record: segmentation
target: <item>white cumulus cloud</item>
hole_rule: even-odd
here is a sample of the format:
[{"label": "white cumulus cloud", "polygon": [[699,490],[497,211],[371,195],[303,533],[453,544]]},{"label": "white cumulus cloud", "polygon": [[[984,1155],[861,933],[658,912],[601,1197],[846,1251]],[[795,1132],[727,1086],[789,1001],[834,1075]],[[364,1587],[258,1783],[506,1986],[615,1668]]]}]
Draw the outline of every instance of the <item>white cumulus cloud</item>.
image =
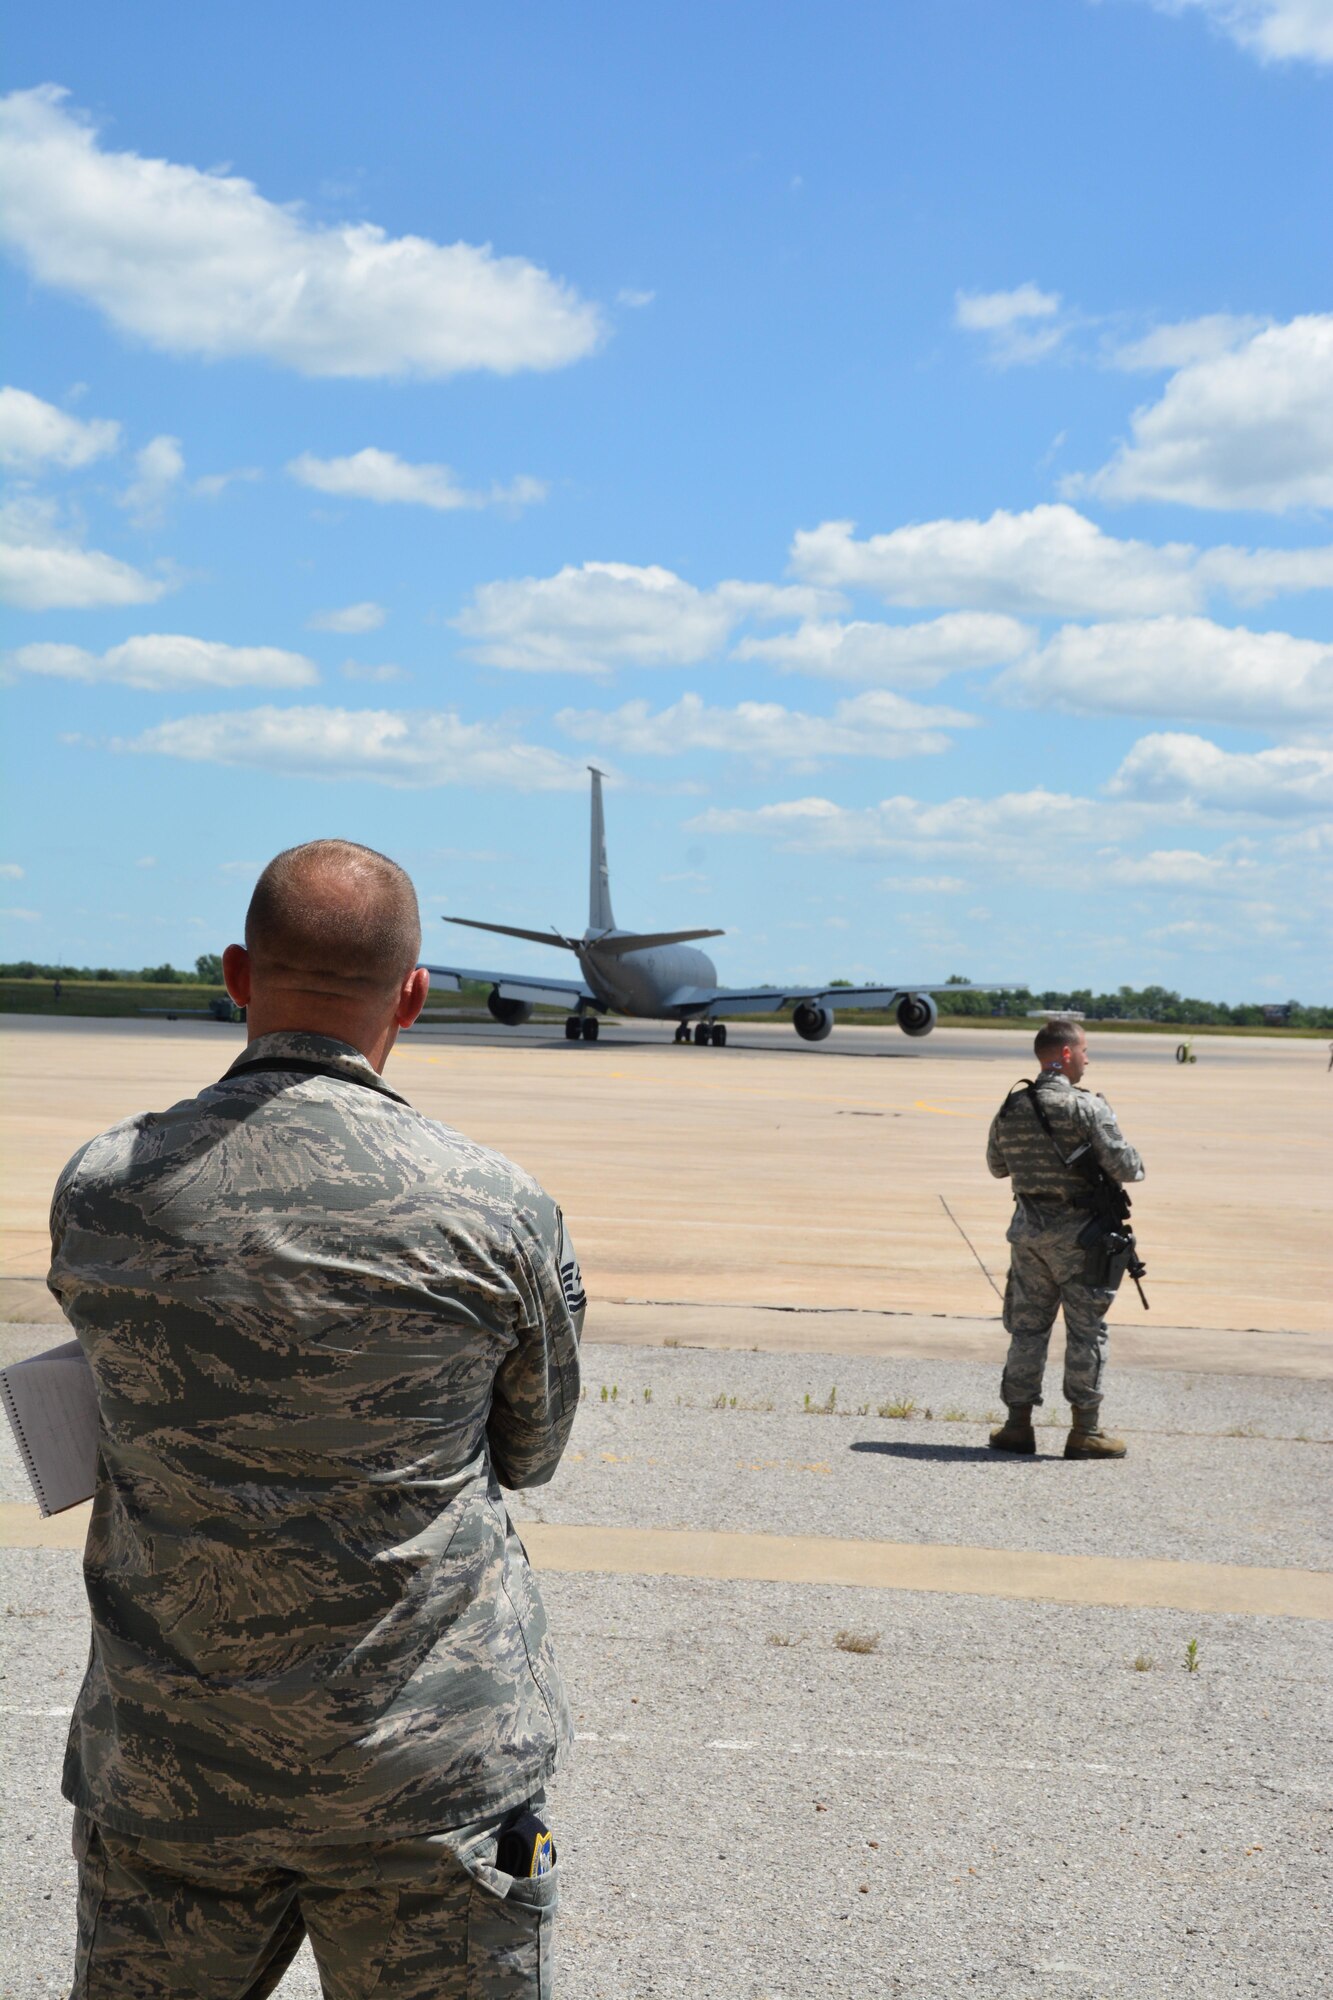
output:
[{"label": "white cumulus cloud", "polygon": [[1333,645],[1298,638],[1284,632],[1255,632],[1242,628],[1225,628],[1201,617],[1163,618],[1060,628],[1044,646],[1007,669],[996,682],[997,691],[1026,704],[1084,714],[1117,714],[1278,727],[1333,721]]},{"label": "white cumulus cloud", "polygon": [[252,687],[286,688],[313,685],[319,678],[315,665],[303,656],[271,647],[238,647],[183,635],[153,634],[131,638],[99,655],[70,644],[36,643],[20,647],[5,658],[12,671],[89,683],[112,683],[150,691],[181,688]]},{"label": "white cumulus cloud", "polygon": [[1184,806],[1213,813],[1271,818],[1316,816],[1333,808],[1333,751],[1315,747],[1283,747],[1248,753],[1228,752],[1206,739],[1189,734],[1159,733],[1138,740],[1107,787],[1113,797],[1142,803]]},{"label": "white cumulus cloud", "polygon": [[1333,546],[1325,545],[1291,549],[1246,549],[1223,545],[1200,552],[1194,572],[1204,592],[1219,589],[1240,603],[1259,603],[1273,596],[1333,588]]},{"label": "white cumulus cloud", "polygon": [[99,419],[79,420],[25,390],[7,386],[0,389],[0,464],[11,470],[28,473],[46,468],[77,469],[116,449],[120,436],[120,425],[116,421]]},{"label": "white cumulus cloud", "polygon": [[360,634],[379,629],[385,622],[387,614],[383,606],[373,601],[362,601],[344,607],[316,612],[306,621],[308,629],[344,634]]},{"label": "white cumulus cloud", "polygon": [[1318,64],[1333,64],[1333,0],[1152,0],[1159,11],[1178,14],[1193,10],[1205,13],[1213,23],[1240,46],[1267,62],[1308,60]]},{"label": "white cumulus cloud", "polygon": [[899,852],[927,857],[938,855],[1040,869],[1048,865],[1043,848],[1059,853],[1071,842],[1084,844],[1106,837],[1106,802],[1038,789],[986,799],[964,796],[933,803],[900,794],[867,808],[848,807],[821,797],[808,797],[754,808],[713,808],[697,816],[688,826],[704,834],[759,834],[786,848],[852,854]]},{"label": "white cumulus cloud", "polygon": [[563,568],[552,577],[505,580],[481,585],[454,623],[470,642],[470,655],[485,664],[517,670],[604,673],[619,665],[654,666],[692,665],[719,653],[742,620],[809,616],[824,608],[828,599],[808,589],[732,581],[702,591],[662,567],[593,562]]},{"label": "white cumulus cloud", "polygon": [[23,879],[25,872],[21,865],[14,863],[0,863],[0,879],[13,880]]},{"label": "white cumulus cloud", "polygon": [[708,707],[699,695],[690,692],[674,705],[653,714],[645,700],[634,700],[611,712],[563,710],[554,718],[566,735],[626,755],[673,756],[696,751],[716,751],[763,762],[811,763],[829,757],[899,757],[938,753],[950,747],[950,729],[973,726],[974,718],[953,709],[924,707],[888,691],[874,690],[839,703],[831,717],[811,715],[776,704],[746,701],[734,707]]},{"label": "white cumulus cloud", "polygon": [[150,578],[131,565],[101,551],[84,549],[60,529],[56,511],[47,503],[20,499],[0,508],[0,601],[22,610],[86,609],[156,602],[169,587],[165,581]]},{"label": "white cumulus cloud", "polygon": [[932,896],[961,894],[970,886],[964,878],[948,875],[910,875],[906,876],[889,876],[881,879],[879,886],[888,891],[905,894]]},{"label": "white cumulus cloud", "polygon": [[166,502],[183,477],[185,462],[178,438],[163,434],[154,438],[136,454],[134,479],[121,497],[121,502],[132,514],[140,525],[150,526],[160,519]]},{"label": "white cumulus cloud", "polygon": [[1257,872],[1258,864],[1247,857],[1229,852],[1205,853],[1195,849],[1157,849],[1140,856],[1110,855],[1099,864],[1098,876],[1124,886],[1173,891],[1177,890],[1232,893],[1240,874]]},{"label": "white cumulus cloud", "polygon": [[466,723],[455,712],[413,713],[320,707],[264,708],[167,721],[113,747],[120,750],[258,770],[282,776],[374,782],[405,789],[463,785],[526,791],[582,790],[587,780],[584,764],[548,749],[520,741],[498,722]]},{"label": "white cumulus cloud", "polygon": [[603,315],[569,286],[520,256],[497,256],[489,245],[441,244],[419,236],[392,237],[374,224],[316,225],[297,206],[274,204],[243,178],[102,147],[93,125],[69,109],[66,92],[49,84],[0,99],[0,177],[7,191],[0,214],[0,238],[38,281],[92,303],[115,327],[167,352],[208,357],[260,356],[313,376],[444,376],[465,370],[552,369],[580,359],[601,343]]},{"label": "white cumulus cloud", "polygon": [[1254,509],[1273,512],[1333,506],[1333,315],[1308,315],[1260,331],[1231,351],[1185,364],[1170,378],[1159,400],[1133,413],[1130,439],[1099,472],[1070,482],[1069,491],[1090,490],[1109,498],[1173,501],[1204,509]]},{"label": "white cumulus cloud", "polygon": [[483,490],[465,488],[446,464],[405,462],[395,454],[369,446],[353,455],[324,459],[305,452],[289,463],[288,472],[304,485],[335,496],[365,499],[380,504],[412,504],[446,512],[495,506],[515,508],[539,502],[547,496],[544,482],[523,474],[504,485],[497,483]]},{"label": "white cumulus cloud", "polygon": [[983,293],[955,293],[954,322],[960,329],[989,337],[991,358],[1002,366],[1038,361],[1051,353],[1060,343],[1066,331],[1060,320],[1061,295],[1043,291],[1030,281],[1012,289]]},{"label": "white cumulus cloud", "polygon": [[795,534],[789,560],[796,576],[833,589],[865,588],[893,604],[920,606],[945,604],[1034,615],[1118,616],[1194,608],[1195,586],[1189,573],[1195,550],[1184,544],[1155,545],[1110,537],[1069,504],[1046,504],[1018,514],[999,509],[986,519],[945,519],[916,523],[858,541],[851,521],[829,521]]},{"label": "white cumulus cloud", "polygon": [[917,624],[892,625],[870,621],[807,620],[790,632],[763,638],[744,638],[734,650],[735,659],[761,660],[784,671],[899,688],[924,688],[957,671],[983,669],[1017,659],[1031,646],[1033,636],[1029,628],[1009,616],[976,612],[958,612]]},{"label": "white cumulus cloud", "polygon": [[1136,339],[1112,348],[1106,356],[1112,366],[1123,370],[1149,372],[1175,369],[1232,351],[1264,328],[1267,322],[1258,316],[1217,313],[1159,326]]}]

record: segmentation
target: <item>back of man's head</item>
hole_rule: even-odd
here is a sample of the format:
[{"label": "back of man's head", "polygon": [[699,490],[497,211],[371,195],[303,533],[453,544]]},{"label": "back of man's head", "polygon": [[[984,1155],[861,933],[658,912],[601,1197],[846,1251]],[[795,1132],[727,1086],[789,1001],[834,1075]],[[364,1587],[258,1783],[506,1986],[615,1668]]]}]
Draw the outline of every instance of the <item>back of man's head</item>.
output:
[{"label": "back of man's head", "polygon": [[1050,1019],[1038,1030],[1034,1039],[1034,1053],[1043,1064],[1057,1061],[1065,1047],[1077,1047],[1084,1038],[1084,1031],[1080,1023],[1069,1018],[1056,1016]]},{"label": "back of man's head", "polygon": [[391,1000],[417,963],[422,942],[419,911],[413,883],[401,867],[373,849],[342,839],[321,839],[282,851],[266,866],[255,887],[246,917],[245,940],[255,984],[269,990],[310,996],[312,1003],[371,1008]]}]

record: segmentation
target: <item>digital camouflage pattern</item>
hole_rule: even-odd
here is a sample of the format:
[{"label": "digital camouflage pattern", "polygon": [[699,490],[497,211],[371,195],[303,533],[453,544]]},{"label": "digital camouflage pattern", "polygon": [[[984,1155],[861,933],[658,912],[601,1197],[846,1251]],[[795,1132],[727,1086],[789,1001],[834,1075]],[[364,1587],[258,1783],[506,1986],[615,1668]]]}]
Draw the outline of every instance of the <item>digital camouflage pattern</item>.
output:
[{"label": "digital camouflage pattern", "polygon": [[[499,1491],[549,1480],[570,1434],[579,1396],[578,1343],[585,1297],[556,1203],[505,1159],[417,1113],[346,1043],[286,1032],[256,1039],[229,1073],[194,1099],[125,1121],[84,1147],[62,1172],[53,1200],[51,1287],[82,1343],[98,1385],[101,1456],[84,1568],[92,1618],[92,1652],[71,1728],[63,1790],[103,1828],[183,1841],[276,1829],[326,1844],[440,1832],[502,1811],[540,1790],[571,1730],[538,1590]],[[315,1065],[247,1073],[256,1061]]]},{"label": "digital camouflage pattern", "polygon": [[1072,1407],[1094,1411],[1100,1403],[1108,1343],[1107,1314],[1118,1286],[1097,1283],[1097,1257],[1077,1240],[1088,1222],[1087,1186],[1079,1173],[1061,1162],[1087,1143],[1108,1175],[1121,1184],[1145,1178],[1141,1156],[1122,1136],[1113,1112],[1103,1097],[1074,1085],[1062,1073],[1047,1071],[1038,1079],[1042,1107],[1055,1137],[1053,1145],[1023,1091],[1016,1091],[991,1123],[986,1160],[992,1175],[1012,1178],[1016,1208],[1007,1234],[1012,1256],[1004,1298],[1003,1323],[1011,1338],[1000,1390],[1006,1406],[1040,1404],[1047,1349],[1057,1311],[1063,1308],[1066,1336],[1063,1394]]},{"label": "digital camouflage pattern", "polygon": [[493,1820],[441,1834],[355,1845],[314,1844],[274,1833],[223,1838],[205,1846],[101,1830],[86,1814],[76,1812],[73,1833],[80,1883],[75,1978],[70,2000],[97,2000],[131,1994],[138,2000],[179,2000],[202,1993],[214,2000],[263,2000],[274,1991],[308,1933],[327,2000],[496,2000],[549,2000],[553,1987],[553,1942],[559,1867],[539,1878],[515,1879],[494,1867],[498,1824]]}]

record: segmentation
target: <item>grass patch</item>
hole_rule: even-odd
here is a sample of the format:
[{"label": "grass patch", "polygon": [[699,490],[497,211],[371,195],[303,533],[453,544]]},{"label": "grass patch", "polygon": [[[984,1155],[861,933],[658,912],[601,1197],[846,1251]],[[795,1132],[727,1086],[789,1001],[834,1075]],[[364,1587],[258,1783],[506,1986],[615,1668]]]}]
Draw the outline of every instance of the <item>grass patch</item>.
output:
[{"label": "grass patch", "polygon": [[834,1636],[833,1643],[836,1649],[850,1653],[864,1655],[878,1653],[880,1646],[880,1636],[879,1632],[865,1633],[844,1629],[838,1631]]},{"label": "grass patch", "polygon": [[916,1413],[917,1407],[915,1400],[909,1396],[886,1401],[878,1406],[878,1414],[881,1418],[908,1419]]}]

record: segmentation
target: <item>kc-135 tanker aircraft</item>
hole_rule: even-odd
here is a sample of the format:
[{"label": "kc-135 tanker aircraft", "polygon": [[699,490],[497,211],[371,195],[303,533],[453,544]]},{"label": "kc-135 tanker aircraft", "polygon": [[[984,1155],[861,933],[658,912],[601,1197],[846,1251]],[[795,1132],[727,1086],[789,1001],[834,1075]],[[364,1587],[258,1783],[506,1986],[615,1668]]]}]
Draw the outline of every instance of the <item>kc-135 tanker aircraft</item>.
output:
[{"label": "kc-135 tanker aircraft", "polygon": [[[495,1020],[512,1027],[528,1020],[535,1004],[571,1007],[564,1030],[569,1041],[599,1039],[599,1014],[612,1010],[633,1017],[676,1022],[675,1042],[693,1041],[697,1046],[725,1046],[728,1030],[719,1015],[772,1013],[792,1004],[794,1029],[805,1041],[823,1041],[834,1026],[833,998],[843,1008],[895,1010],[899,1027],[911,1038],[930,1034],[938,1015],[932,992],[946,988],[947,981],[906,983],[895,986],[766,987],[730,989],[719,986],[713,961],[690,945],[694,940],[725,934],[714,928],[638,934],[617,928],[612,910],[605,839],[601,772],[592,766],[589,923],[583,937],[448,916],[444,921],[556,947],[575,954],[584,978],[574,981],[439,964],[425,968],[450,991],[465,983],[489,983],[488,1008]],[[996,990],[954,984],[951,991]]]}]

